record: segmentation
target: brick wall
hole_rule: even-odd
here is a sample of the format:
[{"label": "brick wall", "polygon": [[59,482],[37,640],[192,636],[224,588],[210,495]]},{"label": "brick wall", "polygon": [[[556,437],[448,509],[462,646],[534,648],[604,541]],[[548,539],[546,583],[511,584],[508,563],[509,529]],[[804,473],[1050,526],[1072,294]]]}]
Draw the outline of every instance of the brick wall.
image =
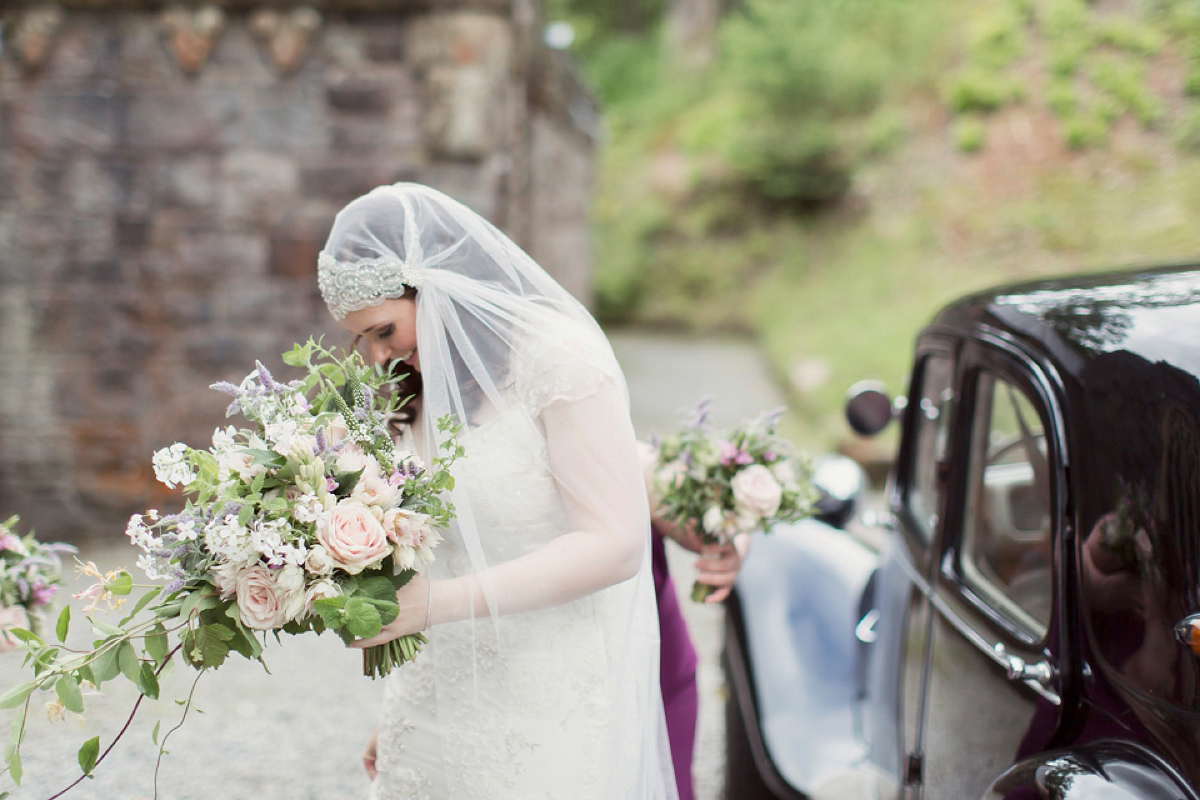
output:
[{"label": "brick wall", "polygon": [[223,417],[224,399],[206,387],[216,380],[239,380],[259,357],[271,365],[292,341],[323,332],[334,342],[346,339],[324,310],[314,280],[316,255],[338,207],[376,185],[405,179],[429,183],[462,200],[507,230],[570,289],[586,297],[588,281],[587,201],[591,178],[591,103],[568,62],[539,48],[536,7],[492,0],[454,3],[356,0],[329,0],[301,8],[285,2],[170,8],[137,0],[84,0],[53,7],[4,1],[0,59],[0,518],[17,512],[47,537],[73,538],[121,530],[123,518],[138,508],[177,502],[152,480],[149,453],[178,439],[201,445]]}]

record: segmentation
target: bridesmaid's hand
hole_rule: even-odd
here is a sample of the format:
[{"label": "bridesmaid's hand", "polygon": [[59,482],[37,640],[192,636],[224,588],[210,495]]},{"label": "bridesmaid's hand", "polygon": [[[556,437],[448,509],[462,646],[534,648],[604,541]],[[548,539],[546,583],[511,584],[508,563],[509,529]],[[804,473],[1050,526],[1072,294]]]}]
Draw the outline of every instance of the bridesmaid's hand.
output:
[{"label": "bridesmaid's hand", "polygon": [[399,613],[396,619],[384,626],[379,635],[366,639],[355,640],[350,646],[356,648],[364,648],[382,644],[405,635],[416,633],[425,629],[429,611],[430,583],[429,579],[417,574],[408,583],[397,591],[397,601],[400,607]]},{"label": "bridesmaid's hand", "polygon": [[366,749],[363,755],[363,761],[365,769],[370,779],[374,781],[377,775],[376,762],[379,727],[377,727],[372,734]]},{"label": "bridesmaid's hand", "polygon": [[697,581],[715,587],[716,591],[709,595],[705,602],[710,603],[719,603],[726,599],[731,592],[749,546],[749,535],[738,534],[730,544],[705,544],[700,549],[700,558],[696,561]]},{"label": "bridesmaid's hand", "polygon": [[703,546],[703,539],[695,531],[691,525],[678,525],[673,522],[662,517],[654,516],[652,520],[653,528],[663,536],[673,540],[686,549],[699,554]]}]

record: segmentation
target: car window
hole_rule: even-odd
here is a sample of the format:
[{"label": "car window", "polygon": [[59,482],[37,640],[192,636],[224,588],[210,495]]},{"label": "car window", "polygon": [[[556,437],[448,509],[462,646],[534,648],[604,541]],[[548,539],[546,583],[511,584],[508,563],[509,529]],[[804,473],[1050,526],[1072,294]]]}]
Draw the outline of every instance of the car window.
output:
[{"label": "car window", "polygon": [[928,543],[937,525],[942,489],[939,480],[939,463],[945,459],[948,444],[950,419],[953,402],[953,362],[948,356],[930,355],[924,359],[920,374],[920,387],[915,408],[914,446],[907,500],[908,508],[917,526],[917,532]]},{"label": "car window", "polygon": [[998,376],[985,372],[979,373],[969,459],[969,478],[961,554],[962,571],[969,585],[999,611],[1038,640],[1043,637],[1048,626],[1052,604],[1050,474],[1043,419],[1027,394],[1019,387]]}]

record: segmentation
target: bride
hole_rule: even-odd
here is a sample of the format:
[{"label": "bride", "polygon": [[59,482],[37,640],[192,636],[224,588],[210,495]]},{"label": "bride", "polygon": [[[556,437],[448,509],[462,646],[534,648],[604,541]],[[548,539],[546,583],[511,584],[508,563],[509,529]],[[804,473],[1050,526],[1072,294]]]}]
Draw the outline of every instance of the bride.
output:
[{"label": "bride", "polygon": [[623,377],[604,335],[585,309],[506,236],[468,208],[429,187],[405,183],[377,188],[340,211],[319,260],[319,286],[329,310],[348,330],[364,339],[373,361],[403,360],[423,384],[413,419],[403,432],[409,446],[427,459],[436,451],[439,419],[448,414],[463,426],[465,457],[454,465],[457,518],[429,569],[398,592],[400,615],[377,637],[355,643],[365,647],[423,629],[430,640],[417,660],[395,671],[387,682],[375,756],[372,797],[471,800],[554,798],[674,800],[676,793],[659,689],[658,630],[649,554],[648,507]]}]

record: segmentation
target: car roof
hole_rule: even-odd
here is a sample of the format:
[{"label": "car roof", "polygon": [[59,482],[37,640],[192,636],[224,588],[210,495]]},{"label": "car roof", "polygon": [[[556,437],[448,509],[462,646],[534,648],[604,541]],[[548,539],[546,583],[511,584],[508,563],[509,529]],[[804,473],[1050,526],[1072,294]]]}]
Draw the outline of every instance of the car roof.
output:
[{"label": "car roof", "polygon": [[1200,376],[1200,263],[1192,263],[1136,268],[1084,276],[1078,275],[1009,285],[968,296],[948,306],[934,319],[934,326],[973,330],[982,325],[1023,342],[1057,363],[1058,370],[1078,378],[1087,366],[1101,355],[1124,352],[1153,363],[1164,363],[1193,376]]}]

